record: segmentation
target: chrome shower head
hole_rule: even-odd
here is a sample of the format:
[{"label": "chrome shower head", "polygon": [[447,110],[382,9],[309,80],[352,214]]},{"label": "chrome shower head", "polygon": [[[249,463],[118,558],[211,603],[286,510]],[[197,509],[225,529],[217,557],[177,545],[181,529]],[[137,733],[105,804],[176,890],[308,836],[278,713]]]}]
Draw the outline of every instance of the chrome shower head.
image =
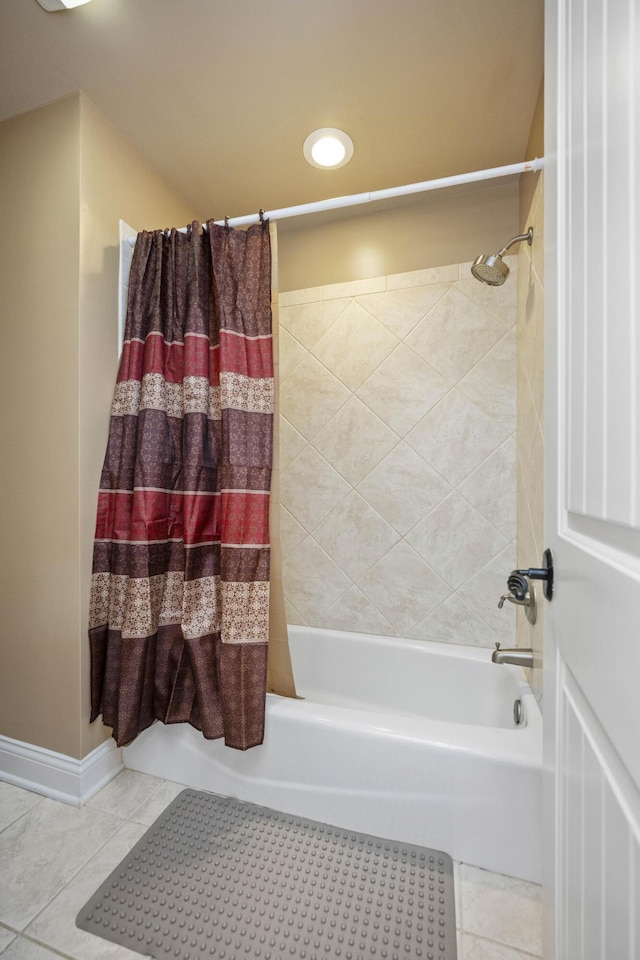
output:
[{"label": "chrome shower head", "polygon": [[512,238],[496,255],[481,255],[476,258],[471,267],[471,272],[474,277],[485,284],[493,286],[503,285],[510,272],[509,268],[502,258],[513,244],[525,241],[531,246],[534,234],[534,230],[531,226],[526,233]]},{"label": "chrome shower head", "polygon": [[471,272],[475,278],[488,285],[495,286],[502,285],[507,278],[510,272],[509,268],[504,262],[499,254],[494,255],[481,255],[476,258],[471,267]]}]

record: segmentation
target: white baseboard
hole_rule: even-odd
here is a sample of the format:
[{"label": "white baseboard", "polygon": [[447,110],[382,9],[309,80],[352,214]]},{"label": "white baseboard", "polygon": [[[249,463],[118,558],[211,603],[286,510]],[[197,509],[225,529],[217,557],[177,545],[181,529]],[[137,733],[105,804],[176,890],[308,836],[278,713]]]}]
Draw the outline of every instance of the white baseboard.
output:
[{"label": "white baseboard", "polygon": [[106,741],[80,760],[43,748],[0,735],[0,779],[12,784],[72,805],[81,805],[97,792],[123,768],[121,752],[112,739]]}]

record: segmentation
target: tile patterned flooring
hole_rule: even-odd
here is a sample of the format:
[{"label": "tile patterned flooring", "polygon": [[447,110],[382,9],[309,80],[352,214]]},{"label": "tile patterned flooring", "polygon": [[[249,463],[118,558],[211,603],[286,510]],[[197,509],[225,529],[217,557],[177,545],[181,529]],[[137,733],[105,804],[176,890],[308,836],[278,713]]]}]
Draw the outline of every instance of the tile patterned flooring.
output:
[{"label": "tile patterned flooring", "polygon": [[[81,808],[72,807],[0,781],[0,956],[6,960],[140,960],[140,955],[79,930],[74,926],[77,912],[175,796],[185,787],[126,769]],[[542,956],[542,912],[540,887],[463,864],[456,864],[456,906],[459,960],[531,960]]]}]

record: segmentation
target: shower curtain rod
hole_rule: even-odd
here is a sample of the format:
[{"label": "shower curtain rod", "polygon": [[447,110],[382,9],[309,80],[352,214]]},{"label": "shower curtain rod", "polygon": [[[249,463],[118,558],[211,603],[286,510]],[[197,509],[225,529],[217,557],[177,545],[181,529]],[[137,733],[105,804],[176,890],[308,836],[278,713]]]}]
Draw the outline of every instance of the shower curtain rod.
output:
[{"label": "shower curtain rod", "polygon": [[[415,194],[462,184],[497,178],[527,172],[536,172],[544,167],[544,158],[534,158],[533,160],[484,170],[363,193],[340,197],[268,211],[262,211],[263,218],[271,220],[278,220],[372,202],[407,195]],[[249,225],[259,220],[259,213],[229,219],[215,220],[216,224],[236,227]]]},{"label": "shower curtain rod", "polygon": [[[459,185],[529,172],[535,172],[544,168],[544,158],[533,158],[533,160],[462,174],[363,193],[334,198],[231,218],[224,218],[213,222],[219,225],[227,225],[231,227],[247,226],[261,219],[278,220],[352,206]],[[186,232],[187,228],[180,228],[180,232]]]}]

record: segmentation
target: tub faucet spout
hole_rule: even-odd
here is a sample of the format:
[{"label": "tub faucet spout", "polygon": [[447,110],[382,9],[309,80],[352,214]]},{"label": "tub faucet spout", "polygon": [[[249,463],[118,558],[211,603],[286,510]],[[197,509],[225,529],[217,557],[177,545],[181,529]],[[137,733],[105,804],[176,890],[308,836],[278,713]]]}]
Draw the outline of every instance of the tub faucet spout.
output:
[{"label": "tub faucet spout", "polygon": [[524,667],[533,667],[534,663],[534,656],[532,648],[514,648],[500,649],[500,642],[496,642],[494,651],[491,658],[493,663],[502,664],[506,663],[517,665]]}]

